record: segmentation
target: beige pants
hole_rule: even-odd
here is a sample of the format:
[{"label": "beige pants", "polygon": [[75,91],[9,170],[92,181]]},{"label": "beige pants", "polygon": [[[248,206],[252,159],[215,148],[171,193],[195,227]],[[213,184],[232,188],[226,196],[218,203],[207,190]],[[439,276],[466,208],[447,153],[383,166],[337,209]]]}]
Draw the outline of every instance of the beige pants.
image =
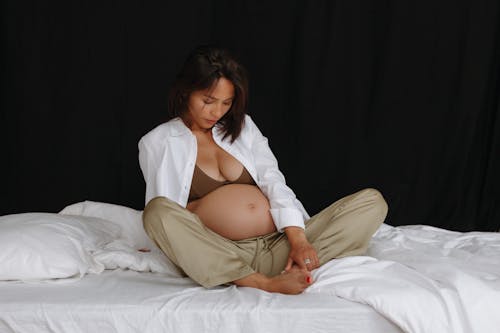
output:
[{"label": "beige pants", "polygon": [[[270,276],[274,276],[280,273],[286,265],[290,248],[286,235],[278,232],[259,237],[237,241],[232,241],[217,234],[204,226],[199,217],[176,203],[164,197],[156,197],[150,201],[144,209],[143,218],[145,230],[151,239],[157,244],[170,260],[196,282],[207,288],[236,280],[257,272]],[[380,193],[373,189],[366,189],[340,199],[305,222],[305,231],[307,238],[317,251],[321,265],[334,258],[364,254],[373,234],[384,220],[387,213],[387,204]]]}]

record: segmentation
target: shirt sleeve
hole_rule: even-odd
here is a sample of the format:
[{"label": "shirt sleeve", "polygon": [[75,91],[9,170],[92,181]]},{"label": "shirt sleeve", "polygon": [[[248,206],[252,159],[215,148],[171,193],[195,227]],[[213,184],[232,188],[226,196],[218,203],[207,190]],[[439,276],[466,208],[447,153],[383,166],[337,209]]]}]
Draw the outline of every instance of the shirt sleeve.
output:
[{"label": "shirt sleeve", "polygon": [[157,191],[156,187],[157,181],[156,182],[157,170],[157,165],[154,154],[153,154],[143,138],[138,142],[139,156],[139,162],[141,170],[142,171],[146,186],[145,203],[146,204],[153,198],[156,196]]},{"label": "shirt sleeve", "polygon": [[251,147],[257,171],[259,187],[269,200],[271,208],[270,211],[278,231],[283,232],[285,227],[294,226],[304,228],[304,216],[302,212],[298,207],[298,201],[293,190],[286,185],[285,177],[279,169],[277,160],[269,147],[268,140],[261,132],[250,117],[247,115],[245,126],[249,126],[249,130],[252,138],[252,143]]}]

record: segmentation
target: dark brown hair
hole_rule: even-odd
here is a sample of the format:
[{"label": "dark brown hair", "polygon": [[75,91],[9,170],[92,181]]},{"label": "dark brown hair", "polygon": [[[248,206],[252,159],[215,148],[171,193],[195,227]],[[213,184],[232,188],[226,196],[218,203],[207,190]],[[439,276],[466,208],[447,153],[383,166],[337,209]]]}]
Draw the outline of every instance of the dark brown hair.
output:
[{"label": "dark brown hair", "polygon": [[224,78],[230,81],[234,86],[235,95],[230,109],[219,121],[223,135],[223,139],[231,135],[231,143],[239,136],[246,112],[248,100],[248,81],[246,71],[229,53],[227,50],[217,47],[208,45],[204,45],[196,48],[190,53],[169,92],[168,101],[168,106],[171,117],[179,117],[185,119],[189,97],[192,92],[207,89],[213,86],[220,78]]}]

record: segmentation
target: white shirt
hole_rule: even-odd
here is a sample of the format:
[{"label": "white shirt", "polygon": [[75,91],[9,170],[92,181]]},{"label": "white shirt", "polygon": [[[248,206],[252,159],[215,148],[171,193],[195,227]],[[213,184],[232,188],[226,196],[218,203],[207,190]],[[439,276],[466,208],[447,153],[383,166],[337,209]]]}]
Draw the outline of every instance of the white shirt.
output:
[{"label": "white shirt", "polygon": [[[197,154],[197,141],[195,136],[180,118],[175,118],[158,126],[142,137],[139,143],[139,160],[146,184],[146,193],[145,200],[146,204],[155,197],[162,196],[174,201],[185,208],[188,200]],[[249,115],[246,115],[240,136],[231,144],[229,137],[222,141],[222,136],[218,129],[220,125],[216,125],[212,130],[213,138],[219,146],[237,159],[248,171],[255,181],[257,185],[268,199],[270,204],[270,211],[277,229],[281,232],[288,226],[296,226],[304,228],[304,222],[309,216],[302,204],[291,189],[286,185],[284,176],[279,170],[277,161],[268,144],[268,140],[262,134]]]}]

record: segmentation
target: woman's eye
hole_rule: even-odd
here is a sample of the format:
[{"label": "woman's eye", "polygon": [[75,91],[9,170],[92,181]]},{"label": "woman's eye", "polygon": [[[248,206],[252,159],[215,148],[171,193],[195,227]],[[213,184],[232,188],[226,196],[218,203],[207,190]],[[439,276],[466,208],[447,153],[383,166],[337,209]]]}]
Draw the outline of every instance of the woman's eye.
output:
[{"label": "woman's eye", "polygon": [[214,103],[210,100],[204,100],[202,101],[206,104],[211,104]]}]

